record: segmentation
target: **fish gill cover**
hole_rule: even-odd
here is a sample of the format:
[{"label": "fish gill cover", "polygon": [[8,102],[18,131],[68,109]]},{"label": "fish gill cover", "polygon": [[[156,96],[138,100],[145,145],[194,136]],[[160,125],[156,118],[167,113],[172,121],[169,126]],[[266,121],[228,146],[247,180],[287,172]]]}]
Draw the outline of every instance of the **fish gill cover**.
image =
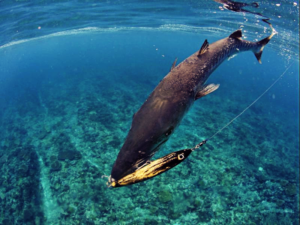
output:
[{"label": "fish gill cover", "polygon": [[[242,29],[244,39],[252,41],[260,40],[270,34],[268,24],[264,23],[261,16],[250,13],[229,11],[224,5],[214,1],[190,1],[58,1],[54,2],[0,1],[0,171],[0,224],[276,224],[299,224],[299,27],[299,1],[261,1],[258,8],[249,6],[243,8],[267,16],[278,33],[265,48],[260,66],[252,53],[244,53],[222,64],[210,77],[209,82],[220,84],[219,89],[205,98],[196,101],[170,139],[154,158],[158,158],[180,149],[189,148],[209,137],[242,111],[291,65],[284,77],[259,101],[237,120],[177,167],[151,180],[119,189],[108,189],[100,176],[110,174],[113,164],[130,128],[132,117],[160,81],[169,71],[175,59],[179,63],[199,49],[206,38],[210,43],[229,36],[235,30]],[[244,1],[250,5],[254,1]]]}]

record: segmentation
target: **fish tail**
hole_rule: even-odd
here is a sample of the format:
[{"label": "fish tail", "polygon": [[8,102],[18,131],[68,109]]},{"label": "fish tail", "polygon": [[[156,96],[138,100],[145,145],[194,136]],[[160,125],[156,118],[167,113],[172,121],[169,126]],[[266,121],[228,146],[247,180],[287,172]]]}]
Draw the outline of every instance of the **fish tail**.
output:
[{"label": "fish tail", "polygon": [[261,60],[261,58],[263,51],[264,48],[275,34],[277,34],[276,30],[273,27],[271,23],[267,22],[271,28],[272,30],[272,31],[271,35],[257,42],[257,46],[259,46],[254,50],[253,51],[255,56],[260,64],[262,63]]}]

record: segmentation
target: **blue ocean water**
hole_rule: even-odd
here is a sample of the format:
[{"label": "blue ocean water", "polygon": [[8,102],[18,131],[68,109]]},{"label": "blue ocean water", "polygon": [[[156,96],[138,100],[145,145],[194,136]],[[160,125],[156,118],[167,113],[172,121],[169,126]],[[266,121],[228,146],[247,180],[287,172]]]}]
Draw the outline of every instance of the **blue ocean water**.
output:
[{"label": "blue ocean water", "polygon": [[277,33],[263,51],[262,64],[258,63],[252,52],[244,52],[225,62],[211,75],[208,82],[220,84],[220,89],[196,101],[168,142],[154,157],[158,158],[177,150],[191,147],[211,136],[239,114],[269,87],[281,74],[286,73],[270,90],[241,116],[181,164],[168,172],[144,182],[125,187],[113,189],[106,187],[107,178],[101,176],[111,174],[111,169],[130,128],[133,114],[137,111],[160,81],[169,71],[176,57],[181,62],[199,49],[206,38],[210,43],[229,36],[235,30],[242,29],[244,39],[254,41],[267,37],[272,31],[259,15],[226,11],[221,4],[213,1],[184,1],[14,1],[0,1],[0,171],[0,224],[299,224],[299,1],[260,1],[258,9],[246,8],[269,17]]}]

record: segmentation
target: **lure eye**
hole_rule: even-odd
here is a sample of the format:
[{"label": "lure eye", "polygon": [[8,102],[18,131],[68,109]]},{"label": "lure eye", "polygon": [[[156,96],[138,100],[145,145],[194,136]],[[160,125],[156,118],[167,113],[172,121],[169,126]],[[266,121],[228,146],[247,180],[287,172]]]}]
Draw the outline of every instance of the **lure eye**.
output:
[{"label": "lure eye", "polygon": [[168,136],[171,134],[172,134],[172,133],[174,129],[174,127],[170,127],[172,128],[169,128],[167,132],[166,131],[165,135]]},{"label": "lure eye", "polygon": [[183,153],[178,155],[178,160],[183,160],[184,158],[184,154]]}]

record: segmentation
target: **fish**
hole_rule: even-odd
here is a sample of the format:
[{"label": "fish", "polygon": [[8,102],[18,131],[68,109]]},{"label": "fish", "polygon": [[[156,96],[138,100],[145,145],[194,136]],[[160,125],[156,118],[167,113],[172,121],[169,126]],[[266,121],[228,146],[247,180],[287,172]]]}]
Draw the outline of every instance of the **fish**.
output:
[{"label": "fish", "polygon": [[161,148],[171,136],[195,101],[215,91],[219,88],[219,84],[206,84],[207,80],[214,71],[227,59],[238,53],[246,51],[252,51],[260,64],[264,46],[267,45],[276,32],[270,24],[272,30],[272,34],[258,42],[253,42],[242,39],[242,30],[237,30],[227,37],[210,44],[206,39],[200,49],[182,62],[176,66],[176,59],[172,66],[170,71],[159,83],[137,112],[133,116],[131,127],[124,143],[113,165],[107,184],[113,187],[119,187],[137,183],[148,179],[158,175],[181,163],[190,153],[188,149],[173,153],[151,162],[151,159]]},{"label": "fish", "polygon": [[260,5],[256,2],[251,3],[249,4],[247,3],[237,2],[229,0],[213,0],[216,2],[223,4],[224,8],[229,10],[231,11],[238,12],[249,13],[257,15],[264,17],[266,17],[262,15],[262,14],[254,12],[248,11],[250,10],[245,10],[244,7],[251,7],[258,8],[259,6]]}]

